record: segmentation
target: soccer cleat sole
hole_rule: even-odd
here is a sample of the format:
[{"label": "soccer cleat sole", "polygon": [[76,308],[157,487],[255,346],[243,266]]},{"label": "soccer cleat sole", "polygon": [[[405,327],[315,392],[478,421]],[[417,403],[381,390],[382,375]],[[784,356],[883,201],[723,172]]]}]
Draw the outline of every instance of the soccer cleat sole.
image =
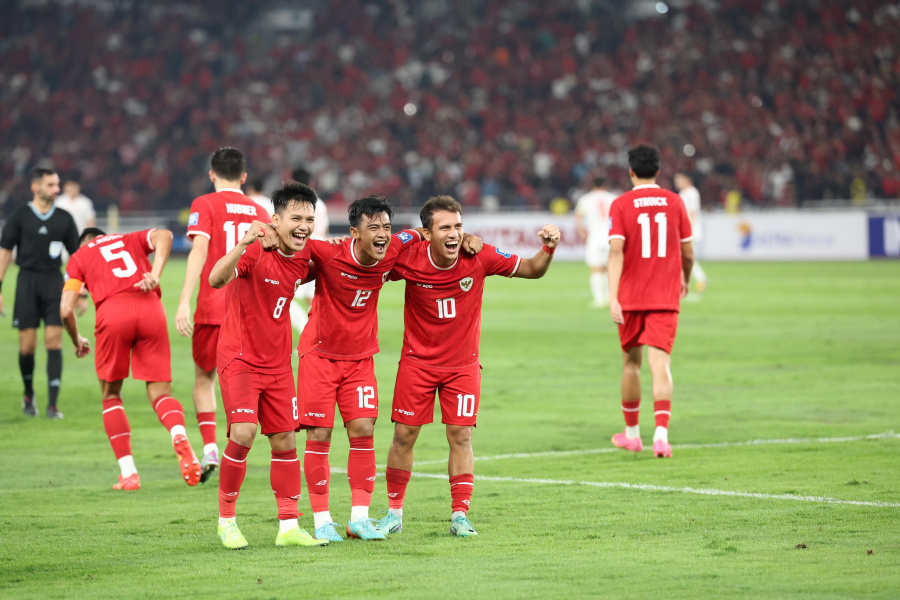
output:
[{"label": "soccer cleat sole", "polygon": [[181,471],[183,477],[188,486],[196,486],[200,482],[201,474],[200,464],[189,443],[186,437],[179,435],[173,443],[176,454],[179,460],[179,464]]},{"label": "soccer cleat sole", "polygon": [[203,484],[212,477],[219,466],[219,464],[208,464],[202,468],[199,480],[199,483]]}]

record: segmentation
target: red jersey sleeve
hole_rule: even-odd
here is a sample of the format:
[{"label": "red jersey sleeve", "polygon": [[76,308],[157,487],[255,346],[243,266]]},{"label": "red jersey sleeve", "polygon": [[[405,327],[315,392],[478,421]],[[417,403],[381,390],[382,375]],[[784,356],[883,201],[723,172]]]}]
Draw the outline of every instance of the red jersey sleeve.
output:
[{"label": "red jersey sleeve", "polygon": [[73,279],[81,282],[79,293],[84,292],[85,282],[85,277],[84,270],[79,259],[77,250],[76,253],[71,256],[66,266],[65,275],[66,280]]},{"label": "red jersey sleeve", "polygon": [[150,237],[156,228],[146,230],[133,233],[135,234],[129,234],[135,236],[139,239],[140,246],[146,255],[152,254],[155,250]]},{"label": "red jersey sleeve", "polygon": [[213,211],[209,203],[205,198],[201,197],[194,200],[191,206],[188,222],[187,235],[188,239],[193,239],[197,235],[202,235],[210,239],[214,228]]},{"label": "red jersey sleeve", "polygon": [[482,251],[475,256],[484,269],[486,276],[499,275],[510,277],[517,271],[521,260],[520,256],[506,252],[501,249],[488,244],[484,244]]},{"label": "red jersey sleeve", "polygon": [[682,200],[679,211],[680,221],[680,225],[679,229],[680,235],[680,242],[684,242],[691,241],[693,237],[691,222],[686,206]]},{"label": "red jersey sleeve", "polygon": [[609,240],[616,239],[625,240],[625,235],[624,222],[622,216],[622,208],[625,202],[619,201],[614,201],[610,209],[609,218],[609,223],[610,227],[609,232]]},{"label": "red jersey sleeve", "polygon": [[235,268],[235,273],[236,277],[246,278],[254,269],[261,259],[263,250],[261,245],[257,242],[249,246],[241,256]]}]

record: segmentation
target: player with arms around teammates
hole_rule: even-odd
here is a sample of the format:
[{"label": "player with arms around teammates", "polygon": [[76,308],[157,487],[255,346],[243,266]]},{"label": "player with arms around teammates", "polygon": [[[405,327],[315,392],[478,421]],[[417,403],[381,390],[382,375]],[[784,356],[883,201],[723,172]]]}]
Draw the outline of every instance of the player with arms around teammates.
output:
[{"label": "player with arms around teammates", "polygon": [[235,506],[246,471],[246,460],[259,428],[269,439],[271,450],[270,480],[278,508],[279,529],[276,546],[327,546],[328,540],[316,540],[298,525],[298,503],[301,493],[301,471],[296,449],[295,432],[300,424],[291,363],[291,328],[288,306],[296,289],[309,272],[309,257],[304,248],[314,228],[315,192],[301,184],[288,184],[273,194],[273,222],[277,245],[273,251],[264,251],[257,240],[265,235],[265,224],[256,220],[234,248],[216,263],[209,274],[209,284],[216,290],[227,286],[226,311],[219,335],[216,359],[223,402],[227,418],[228,442],[221,461],[218,534],[226,548],[239,549],[249,545],[236,524]]},{"label": "player with arms around teammates", "polygon": [[[226,292],[211,288],[207,281],[212,268],[220,258],[233,249],[249,230],[253,220],[268,222],[269,214],[244,194],[240,188],[247,178],[245,158],[236,148],[227,147],[218,149],[212,156],[209,177],[216,191],[196,198],[191,205],[187,234],[193,245],[188,257],[186,273],[176,315],[176,327],[182,336],[191,337],[195,370],[193,397],[197,419],[204,444],[201,482],[205,482],[219,466],[219,451],[216,442],[216,403],[215,392],[216,358],[219,329],[225,314]],[[199,279],[200,284],[193,324],[190,315],[190,302]]]},{"label": "player with arms around teammates", "polygon": [[[73,218],[66,211],[55,208],[54,201],[60,190],[58,174],[48,168],[34,168],[31,173],[32,202],[13,211],[0,236],[0,289],[12,256],[12,249],[18,248],[16,261],[19,267],[12,326],[19,329],[19,366],[24,385],[23,415],[37,416],[33,383],[37,330],[42,320],[45,326],[44,340],[47,351],[48,400],[46,416],[52,419],[63,419],[63,414],[56,408],[62,375],[62,326],[59,313],[59,305],[63,283],[61,254],[64,248],[71,254],[78,249],[78,232]],[[4,308],[3,298],[0,294],[0,317]]]},{"label": "player with arms around teammates", "polygon": [[652,376],[652,393],[656,425],[653,441],[653,452],[656,457],[672,457],[668,434],[673,385],[670,367],[670,357],[676,334],[681,298],[686,296],[693,262],[692,229],[685,205],[679,195],[659,187],[655,182],[661,158],[657,149],[641,144],[628,152],[629,172],[634,188],[618,197],[611,207],[609,272],[610,284],[610,315],[618,327],[624,361],[622,381],[622,408],[626,425],[625,431],[614,435],[611,440],[615,446],[637,452],[643,451],[638,418],[641,393],[640,372],[644,345],[648,345],[648,359]]},{"label": "player with arms around teammates", "polygon": [[460,204],[450,196],[438,196],[427,200],[420,212],[426,242],[415,245],[398,259],[390,278],[406,280],[403,347],[396,380],[392,411],[395,433],[389,452],[386,473],[389,507],[388,514],[376,524],[382,534],[401,532],[404,497],[413,464],[413,449],[422,426],[433,421],[435,396],[437,392],[450,450],[448,464],[452,503],[450,533],[462,537],[477,535],[467,516],[474,485],[474,459],[471,441],[480,402],[481,366],[479,362],[481,311],[485,279],[492,275],[533,279],[541,278],[549,269],[560,235],[557,226],[547,224],[538,234],[544,246],[533,258],[523,259],[486,244],[478,255],[460,253],[460,246],[464,235]]},{"label": "player with arms around teammates", "polygon": [[[89,341],[79,333],[74,311],[76,303],[85,289],[89,290],[96,306],[96,345],[95,366],[101,389],[104,427],[121,470],[119,481],[112,487],[117,490],[139,490],[140,482],[131,451],[130,427],[121,396],[123,380],[128,376],[130,361],[134,378],[146,382],[147,396],[162,425],[169,431],[184,479],[192,487],[200,480],[200,466],[186,436],[184,412],[181,403],[171,396],[171,367],[169,338],[159,281],[172,247],[173,232],[162,229],[153,229],[134,233],[107,235],[98,228],[87,228],[81,235],[79,248],[70,258],[66,271],[67,277],[60,305],[61,320],[75,347],[76,356],[82,358],[90,352]],[[152,268],[147,256],[152,252],[154,256]]]},{"label": "player with arms around teammates", "polygon": [[414,229],[391,235],[392,208],[383,196],[372,196],[354,201],[349,208],[351,238],[338,245],[311,239],[306,245],[316,266],[316,291],[309,319],[298,344],[299,363],[297,396],[300,404],[300,423],[307,431],[304,467],[317,538],[342,542],[329,511],[330,449],[336,406],[339,410],[349,439],[348,476],[352,497],[351,515],[346,530],[348,536],[364,540],[383,540],[384,536],[375,530],[368,514],[376,473],[373,434],[378,411],[378,400],[373,355],[378,352],[377,327],[377,303],[379,292],[400,254],[422,238]]}]

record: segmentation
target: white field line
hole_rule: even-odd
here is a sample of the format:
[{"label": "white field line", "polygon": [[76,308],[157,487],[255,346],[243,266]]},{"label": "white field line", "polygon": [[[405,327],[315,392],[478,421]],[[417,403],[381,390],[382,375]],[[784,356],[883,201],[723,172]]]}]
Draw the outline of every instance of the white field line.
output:
[{"label": "white field line", "polygon": [[[862,436],[821,438],[796,438],[774,439],[762,439],[734,442],[725,442],[702,444],[673,444],[673,450],[717,448],[752,446],[775,444],[817,444],[840,443],[868,440],[887,439],[900,439],[900,435],[890,431],[881,433]],[[487,461],[512,459],[599,454],[622,452],[622,450],[613,447],[601,448],[561,451],[549,451],[530,453],[515,453],[487,456],[475,456],[475,461]],[[440,464],[445,465],[448,459],[418,461],[414,463],[415,467]],[[652,451],[648,445],[646,452]],[[381,468],[385,468],[385,465],[377,465]]]},{"label": "white field line", "polygon": [[[825,504],[833,504],[885,508],[900,508],[900,503],[873,501],[859,501],[820,496],[805,496],[789,494],[773,494],[687,487],[662,486],[650,484],[636,484],[621,482],[606,482],[562,480],[534,478],[498,477],[477,475],[473,478],[477,481],[509,483],[520,483],[544,485],[580,485],[599,488],[614,488],[643,491],[680,493],[713,496],[721,496],[770,500],[781,500]],[[447,474],[412,472],[413,477],[447,480]],[[346,474],[347,470],[343,468],[331,467],[331,473],[338,474]]]}]

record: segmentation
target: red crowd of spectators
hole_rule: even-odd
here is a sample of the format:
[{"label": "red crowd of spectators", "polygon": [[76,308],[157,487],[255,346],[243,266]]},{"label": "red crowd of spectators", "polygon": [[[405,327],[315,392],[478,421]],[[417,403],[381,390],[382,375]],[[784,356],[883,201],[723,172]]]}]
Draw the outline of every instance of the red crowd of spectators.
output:
[{"label": "red crowd of spectators", "polygon": [[886,198],[900,197],[900,126],[897,97],[900,86],[900,63],[895,36],[900,27],[900,7],[875,0],[725,0],[694,4],[646,19],[629,15],[628,3],[578,1],[456,0],[442,2],[331,0],[312,4],[311,27],[290,32],[270,28],[271,4],[256,0],[224,4],[207,0],[156,3],[0,2],[0,201],[30,198],[24,176],[39,161],[51,162],[64,178],[78,177],[86,193],[101,204],[116,202],[123,211],[180,208],[208,188],[208,155],[219,146],[234,145],[246,154],[251,175],[266,177],[269,190],[300,163],[312,172],[320,195],[341,200],[381,191],[400,206],[412,206],[433,193],[452,193],[468,206],[545,206],[551,198],[569,195],[593,175],[604,174],[622,188],[628,185],[625,153],[633,143],[650,142],[662,149],[665,178],[680,169],[694,174],[706,204],[715,204],[736,188],[747,202],[765,205],[864,195]]}]

